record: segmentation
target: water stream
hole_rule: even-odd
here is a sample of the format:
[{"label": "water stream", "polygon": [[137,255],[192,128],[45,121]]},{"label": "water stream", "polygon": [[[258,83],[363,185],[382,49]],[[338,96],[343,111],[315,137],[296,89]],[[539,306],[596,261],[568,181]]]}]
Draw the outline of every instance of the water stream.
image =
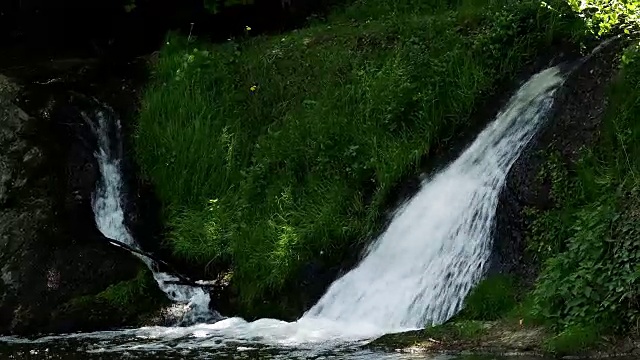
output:
[{"label": "water stream", "polygon": [[[92,115],[82,114],[96,136],[98,147],[94,153],[101,173],[101,178],[93,195],[92,205],[98,229],[107,237],[121,242],[133,248],[141,250],[125,224],[125,213],[123,203],[123,183],[121,165],[123,155],[120,120],[110,108],[98,103],[95,111]],[[208,322],[221,319],[220,315],[209,310],[209,295],[201,288],[173,284],[180,279],[170,274],[158,271],[155,263],[147,257],[135,254],[150,268],[159,287],[178,307],[182,305],[182,309],[175,309],[183,314],[182,324],[192,324],[200,322]]]},{"label": "water stream", "polygon": [[[173,301],[191,306],[197,325],[179,327],[152,327],[103,332],[53,336],[32,340],[11,338],[10,342],[16,346],[67,347],[72,353],[107,357],[125,353],[128,357],[149,358],[161,353],[163,358],[181,357],[252,358],[271,358],[410,359],[410,355],[374,353],[359,346],[383,334],[419,328],[444,322],[459,310],[466,295],[483,275],[489,259],[498,195],[510,168],[525,146],[540,128],[553,102],[553,94],[565,79],[559,67],[552,67],[535,75],[521,87],[495,119],[455,161],[430,179],[424,180],[418,193],[398,209],[385,232],[370,245],[364,258],[357,267],[335,282],[317,304],[295,323],[269,319],[247,322],[239,318],[227,318],[210,324],[202,320],[215,319],[217,314],[208,315],[208,299],[200,289],[166,284],[171,275],[155,271],[155,266],[150,260],[140,257],[151,268],[160,287]],[[95,193],[94,210],[99,229],[106,235],[134,247],[138,246],[124,224],[120,167],[119,122],[109,111],[98,111],[95,115],[100,145],[96,155],[104,179]]]}]

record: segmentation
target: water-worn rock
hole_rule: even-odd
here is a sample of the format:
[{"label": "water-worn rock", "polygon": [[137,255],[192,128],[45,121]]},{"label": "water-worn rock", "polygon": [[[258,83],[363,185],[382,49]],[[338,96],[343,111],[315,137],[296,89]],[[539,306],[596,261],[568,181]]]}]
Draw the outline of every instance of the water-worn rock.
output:
[{"label": "water-worn rock", "polygon": [[101,318],[101,322],[87,325],[81,318],[51,317],[75,298],[96,295],[111,285],[137,277],[140,263],[127,253],[104,242],[94,223],[91,207],[91,196],[98,174],[90,145],[77,136],[77,128],[84,126],[70,117],[65,124],[60,118],[32,117],[16,105],[19,87],[13,82],[0,74],[0,265],[0,333],[29,333],[86,330],[91,327],[105,327],[122,325],[123,318],[113,313]]},{"label": "water-worn rock", "polygon": [[571,74],[562,88],[558,90],[553,109],[545,129],[528,145],[509,171],[505,186],[500,195],[497,211],[496,230],[496,240],[494,246],[493,269],[499,272],[514,274],[522,280],[524,284],[532,284],[539,271],[540,265],[527,252],[527,231],[531,220],[526,213],[526,209],[543,210],[553,207],[553,200],[550,195],[551,178],[538,176],[551,154],[559,154],[561,163],[571,166],[577,161],[581,148],[593,145],[598,138],[599,128],[607,103],[607,88],[617,71],[617,63],[625,42],[617,39],[588,59]]}]

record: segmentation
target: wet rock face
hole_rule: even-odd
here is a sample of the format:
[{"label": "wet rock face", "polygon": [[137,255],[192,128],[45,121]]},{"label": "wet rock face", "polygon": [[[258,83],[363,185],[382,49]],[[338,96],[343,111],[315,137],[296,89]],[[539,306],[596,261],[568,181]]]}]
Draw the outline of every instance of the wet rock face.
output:
[{"label": "wet rock face", "polygon": [[[81,328],[82,319],[67,319],[59,322],[51,315],[77,297],[95,295],[113,284],[133,278],[137,275],[140,263],[124,251],[106,244],[96,228],[91,208],[91,194],[99,175],[93,156],[92,139],[86,135],[86,127],[80,119],[60,108],[53,107],[49,117],[33,117],[15,104],[19,88],[6,77],[0,75],[0,333],[14,333],[21,334],[47,332],[86,330]],[[102,328],[121,325],[115,313],[113,319],[106,318],[103,323],[93,325]]]},{"label": "wet rock face", "polygon": [[514,274],[526,284],[532,284],[539,272],[540,264],[527,253],[527,234],[531,219],[526,214],[526,209],[545,210],[555,205],[550,195],[551,179],[538,177],[550,154],[560,154],[560,160],[570,168],[577,161],[582,147],[590,147],[598,140],[599,129],[607,103],[607,89],[616,73],[618,58],[624,45],[622,40],[612,43],[589,59],[571,74],[562,88],[558,90],[554,106],[546,127],[527,147],[511,168],[500,196],[497,210],[496,233],[492,263],[490,272]]}]

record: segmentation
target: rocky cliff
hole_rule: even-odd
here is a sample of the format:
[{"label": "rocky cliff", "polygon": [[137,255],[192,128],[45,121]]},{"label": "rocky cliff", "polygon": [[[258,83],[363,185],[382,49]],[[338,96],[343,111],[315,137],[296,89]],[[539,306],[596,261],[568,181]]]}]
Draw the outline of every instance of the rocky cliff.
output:
[{"label": "rocky cliff", "polygon": [[[125,308],[119,308],[108,295],[131,281],[143,278],[139,261],[124,251],[107,244],[95,226],[91,205],[91,194],[95,187],[99,172],[93,156],[93,143],[87,123],[68,106],[57,104],[54,97],[46,97],[41,106],[28,106],[33,99],[20,97],[21,89],[15,82],[0,74],[0,265],[0,333],[29,333],[85,330],[124,325],[138,315],[128,313],[126,299],[121,299]],[[37,113],[27,113],[18,106],[19,101],[25,105]]]}]

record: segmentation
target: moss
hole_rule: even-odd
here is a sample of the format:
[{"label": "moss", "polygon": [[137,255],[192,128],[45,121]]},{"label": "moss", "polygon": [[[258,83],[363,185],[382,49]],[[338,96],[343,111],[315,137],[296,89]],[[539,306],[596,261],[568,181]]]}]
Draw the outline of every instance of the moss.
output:
[{"label": "moss", "polygon": [[471,340],[479,338],[485,331],[487,329],[486,322],[473,320],[460,320],[449,323],[433,327],[427,328],[424,331],[424,335],[427,336],[442,339],[448,339]]},{"label": "moss", "polygon": [[550,352],[559,355],[573,355],[587,352],[597,347],[602,341],[599,330],[593,326],[571,326],[554,336],[546,340],[544,346],[545,349]]},{"label": "moss", "polygon": [[143,303],[148,303],[148,299],[150,294],[158,293],[157,285],[150,271],[146,267],[140,269],[137,276],[133,279],[109,286],[108,288],[96,295],[96,298],[103,300],[110,305],[114,307],[127,307],[134,306],[142,300]]},{"label": "moss", "polygon": [[480,282],[471,292],[465,300],[463,309],[457,318],[472,320],[496,320],[504,316],[516,306],[517,302],[518,288],[514,278],[507,275],[495,275],[487,278]]},{"label": "moss", "polygon": [[410,351],[418,351],[438,353],[445,352],[451,354],[463,353],[486,354],[503,354],[507,352],[512,352],[522,354],[538,355],[544,352],[543,345],[549,334],[542,326],[524,326],[507,318],[497,321],[475,321],[463,320],[451,321],[445,324],[419,331],[384,336],[372,342],[369,346],[376,349],[385,350],[410,349]]},{"label": "moss", "polygon": [[69,321],[76,323],[78,329],[83,330],[104,328],[104,323],[112,326],[135,325],[162,306],[169,303],[166,296],[159,290],[150,271],[144,266],[135,278],[112,285],[98,294],[77,297],[62,305],[52,316],[54,324],[63,324]]}]

